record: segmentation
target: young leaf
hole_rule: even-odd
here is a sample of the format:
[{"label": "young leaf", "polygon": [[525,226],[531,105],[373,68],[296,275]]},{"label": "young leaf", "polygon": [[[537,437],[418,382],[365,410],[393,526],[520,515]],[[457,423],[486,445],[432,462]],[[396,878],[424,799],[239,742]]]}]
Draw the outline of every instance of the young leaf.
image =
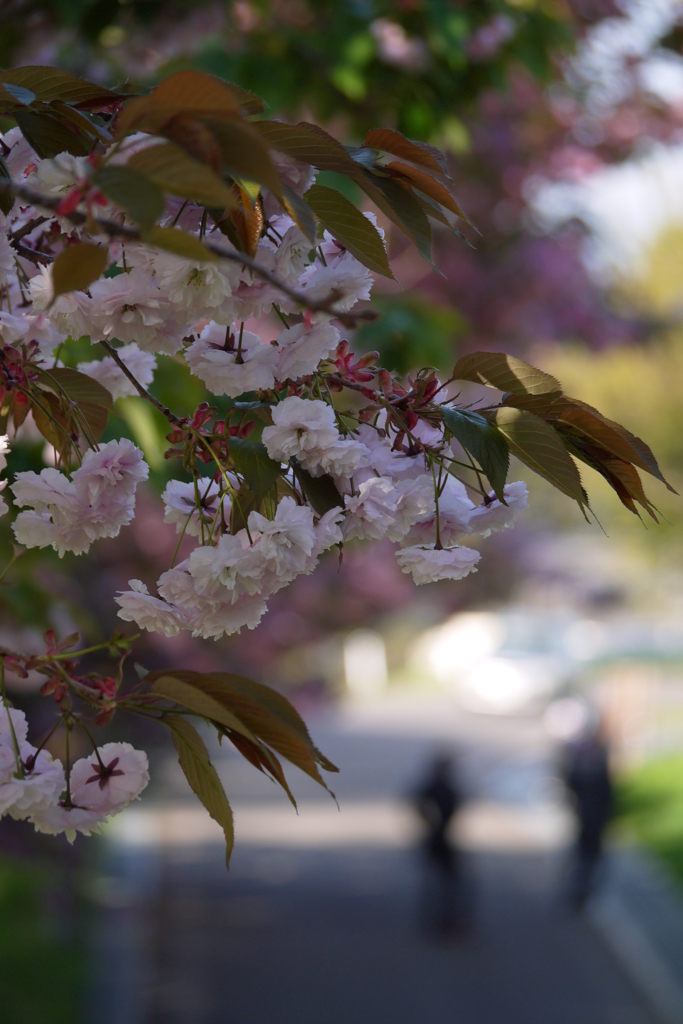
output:
[{"label": "young leaf", "polygon": [[588,503],[578,470],[555,431],[539,417],[525,410],[501,407],[486,415],[496,425],[507,441],[510,451],[526,465],[576,502],[582,507]]},{"label": "young leaf", "polygon": [[53,300],[61,295],[72,291],[83,290],[99,278],[106,268],[109,261],[108,251],[106,247],[84,242],[67,246],[57,257],[52,266]]},{"label": "young leaf", "polygon": [[334,508],[344,508],[343,499],[338,490],[332,477],[328,475],[323,475],[315,478],[292,459],[292,465],[297,479],[306,498],[317,514],[322,515]]},{"label": "young leaf", "polygon": [[440,176],[449,177],[445,156],[434,147],[424,143],[411,141],[400,133],[390,129],[376,129],[370,131],[366,134],[364,142],[365,146],[381,150],[424,167]]},{"label": "young leaf", "polygon": [[148,229],[152,227],[163,213],[165,204],[163,192],[156,184],[130,166],[119,166],[110,164],[101,168],[94,176],[93,180],[95,185],[118,205],[124,209],[141,228]]},{"label": "young leaf", "polygon": [[[327,789],[317,767],[318,763],[328,771],[338,771],[315,747],[303,722],[289,702],[270,688],[231,673],[202,673],[187,671],[173,671],[173,677],[184,682],[210,696],[234,714],[258,739],[290,761]],[[151,682],[168,673],[154,672],[148,677]]]},{"label": "young leaf", "polygon": [[211,762],[205,744],[193,726],[184,719],[174,716],[173,719],[166,719],[165,723],[170,729],[180,766],[190,786],[210,815],[223,829],[226,842],[226,866],[229,867],[230,856],[234,845],[234,828],[232,812],[219,778]]},{"label": "young leaf", "polygon": [[171,142],[166,142],[145,148],[132,156],[126,166],[143,175],[164,191],[177,196],[190,199],[201,205],[219,207],[223,209],[238,205],[230,189],[210,167],[188,155],[181,147]]},{"label": "young leaf", "polygon": [[504,487],[507,477],[509,465],[509,449],[505,438],[498,428],[477,412],[465,409],[456,409],[442,406],[444,423],[463,448],[470,453],[479,464],[487,477],[498,499],[504,502]]},{"label": "young leaf", "polygon": [[176,254],[186,259],[201,262],[216,262],[220,258],[206,247],[193,235],[180,229],[155,226],[144,234],[144,240],[149,244]]},{"label": "young leaf", "polygon": [[399,161],[392,161],[386,165],[387,169],[396,175],[400,179],[406,180],[416,189],[435,202],[469,223],[469,219],[451,193],[449,189],[426,172]]},{"label": "young leaf", "polygon": [[231,437],[229,441],[229,451],[236,470],[245,480],[259,502],[274,485],[281,472],[281,465],[270,458],[264,444],[235,437]]},{"label": "young leaf", "polygon": [[220,146],[224,172],[241,181],[245,180],[255,182],[267,188],[279,199],[282,195],[282,183],[278,172],[271,159],[267,146],[252,125],[236,122],[207,120],[205,122]]},{"label": "young leaf", "polygon": [[163,675],[155,674],[154,681],[151,686],[151,692],[181,705],[212,721],[220,724],[242,735],[251,742],[256,742],[256,738],[251,732],[231,711],[198,688],[169,672]]},{"label": "young leaf", "polygon": [[134,130],[157,134],[172,117],[186,113],[202,117],[234,119],[240,116],[240,96],[230,86],[215,77],[200,71],[185,70],[171,74],[146,96],[135,99],[126,108],[118,119],[117,134],[119,138]]},{"label": "young leaf", "polygon": [[340,243],[371,271],[393,279],[383,240],[374,225],[348,199],[335,189],[315,184],[307,191],[304,197],[307,203],[321,222]]},{"label": "young leaf", "polygon": [[457,362],[453,371],[453,379],[458,380],[466,380],[488,385],[503,391],[526,395],[557,394],[561,393],[561,385],[554,377],[533,367],[521,360],[504,353],[478,352],[461,357]]},{"label": "young leaf", "polygon": [[248,193],[238,185],[234,184],[232,190],[237,199],[237,209],[226,211],[225,215],[218,224],[220,230],[227,233],[237,248],[252,258],[256,255],[259,242],[263,232],[264,224],[263,208],[259,200],[253,203]]},{"label": "young leaf", "polygon": [[541,416],[549,422],[566,438],[582,437],[655,477],[665,484],[670,491],[676,493],[664,477],[655,457],[651,450],[643,440],[629,432],[625,427],[607,418],[591,406],[577,399],[566,396],[521,396],[507,395],[503,404],[527,409]]},{"label": "young leaf", "polygon": [[233,733],[226,733],[227,737],[245,759],[260,771],[270,777],[280,785],[286,793],[293,806],[297,807],[296,801],[289,787],[281,765],[277,758],[265,745],[258,742],[252,743],[239,734]]}]

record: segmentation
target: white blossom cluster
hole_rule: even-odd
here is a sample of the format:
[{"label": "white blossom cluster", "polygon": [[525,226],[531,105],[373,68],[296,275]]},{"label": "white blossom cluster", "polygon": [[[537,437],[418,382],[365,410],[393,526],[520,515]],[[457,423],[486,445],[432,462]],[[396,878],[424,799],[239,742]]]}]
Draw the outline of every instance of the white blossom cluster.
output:
[{"label": "white blossom cluster", "polygon": [[147,754],[126,743],[108,743],[98,748],[88,757],[76,760],[70,769],[68,782],[62,762],[53,758],[47,750],[37,748],[28,742],[28,723],[22,711],[0,705],[0,818],[6,814],[16,819],[30,821],[37,831],[55,835],[63,832],[71,843],[78,832],[89,835],[139,796],[149,781]]},{"label": "white blossom cluster", "polygon": [[[312,382],[320,369],[335,359],[342,336],[331,312],[300,313],[298,305],[272,283],[235,261],[192,261],[135,241],[108,240],[110,267],[86,290],[54,296],[51,267],[26,259],[10,243],[10,233],[25,230],[21,243],[29,248],[43,238],[51,219],[18,200],[7,216],[0,215],[0,339],[4,345],[36,343],[38,366],[59,366],[60,345],[69,337],[113,343],[124,366],[144,389],[152,383],[158,354],[182,359],[213,395],[235,399],[254,391],[271,410],[260,437],[269,457],[281,466],[277,495],[239,519],[239,529],[229,531],[243,481],[229,469],[212,467],[212,476],[170,482],[163,495],[164,522],[198,543],[189,556],[160,576],[155,597],[139,579],[117,598],[120,617],[171,637],[186,628],[196,636],[217,638],[260,623],[269,597],[299,575],[311,573],[324,550],[350,541],[387,539],[398,544],[397,562],[418,584],[462,577],[476,570],[480,555],[467,541],[512,525],[528,496],[522,482],[505,486],[505,504],[490,494],[475,505],[466,486],[447,468],[454,456],[443,430],[420,419],[410,433],[411,445],[398,444],[396,426],[381,410],[370,423],[338,414],[329,391]],[[133,518],[136,486],[149,475],[139,449],[125,439],[86,451],[70,477],[57,467],[17,474],[10,488],[16,505],[27,507],[12,524],[18,541],[28,547],[52,547],[60,554],[86,552],[95,539],[114,536]],[[335,310],[344,312],[370,297],[372,273],[327,233],[315,247],[267,191],[262,198],[267,227],[257,246],[256,262],[315,303],[334,295]],[[52,196],[66,196],[89,176],[88,161],[65,154],[41,161],[16,128],[1,137],[12,177]],[[78,369],[103,385],[116,400],[137,393],[132,382],[111,356],[80,363]],[[161,222],[201,236],[217,227],[195,204],[169,198]],[[313,511],[299,474],[334,483],[339,502],[322,516]],[[274,158],[286,183],[301,196],[313,181],[314,170],[280,155]],[[51,222],[61,233],[56,251],[87,237],[84,229],[55,214]],[[126,141],[113,158],[118,162],[155,141],[141,134]],[[274,311],[284,323],[275,339],[258,324]],[[108,202],[103,214],[126,224],[128,215]],[[6,439],[0,439],[0,470],[5,468]]]}]

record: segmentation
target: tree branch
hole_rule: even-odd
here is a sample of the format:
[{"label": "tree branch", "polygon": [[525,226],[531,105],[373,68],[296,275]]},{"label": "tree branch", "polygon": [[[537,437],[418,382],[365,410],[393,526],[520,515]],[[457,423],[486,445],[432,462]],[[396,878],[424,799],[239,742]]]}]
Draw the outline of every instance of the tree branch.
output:
[{"label": "tree branch", "polygon": [[[325,313],[339,320],[347,327],[354,327],[359,320],[375,320],[378,314],[371,310],[350,313],[334,309],[339,296],[334,290],[322,301],[311,300],[303,293],[285,283],[269,270],[245,254],[229,250],[205,239],[202,244],[220,258],[234,262],[251,270],[255,275],[268,282],[303,308],[313,312]],[[116,237],[145,243],[145,239],[139,229],[120,224],[110,219],[88,217],[77,210],[62,217],[77,226],[92,224],[110,237]],[[61,200],[55,197],[47,196],[19,183],[2,180],[0,184],[0,191],[9,192],[35,206],[39,206],[55,212]],[[36,260],[37,256],[43,257],[43,261],[49,261],[47,255],[28,249],[20,254]]]},{"label": "tree branch", "polygon": [[153,404],[169,421],[178,427],[185,428],[186,424],[153,396],[153,395],[142,386],[120,357],[116,349],[108,342],[104,340],[100,340],[100,344],[109,354],[119,368],[130,381],[141,396]]}]

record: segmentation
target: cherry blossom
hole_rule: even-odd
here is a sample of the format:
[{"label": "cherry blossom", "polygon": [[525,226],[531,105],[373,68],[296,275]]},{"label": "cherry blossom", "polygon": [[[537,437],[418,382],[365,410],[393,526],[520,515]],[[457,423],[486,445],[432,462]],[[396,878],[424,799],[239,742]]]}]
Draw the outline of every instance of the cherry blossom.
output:
[{"label": "cherry blossom", "polygon": [[[107,356],[102,359],[78,363],[78,370],[96,380],[110,391],[114,399],[137,395],[137,389],[119,367],[111,356]],[[152,383],[157,363],[155,356],[148,352],[142,351],[134,341],[118,350],[117,354],[142,386],[147,387]]]},{"label": "cherry blossom", "polygon": [[458,580],[477,570],[476,566],[481,557],[480,552],[466,547],[458,546],[438,550],[435,548],[418,545],[402,548],[397,551],[396,556],[403,572],[411,574],[415,583],[419,585],[446,579]]},{"label": "cherry blossom", "polygon": [[130,591],[121,593],[113,599],[120,607],[118,616],[126,621],[134,622],[142,628],[161,633],[166,636],[176,636],[182,629],[189,628],[189,624],[183,612],[178,608],[150,595],[147,586],[139,580],[129,580]]},{"label": "cherry blossom", "polygon": [[[259,336],[249,331],[232,331],[212,321],[202,331],[199,337],[185,352],[185,358],[193,374],[201,379],[212,393],[237,397],[245,392],[274,387],[277,362],[277,352],[272,346],[264,344]],[[241,334],[241,342],[235,338]]]},{"label": "cherry blossom", "polygon": [[[174,480],[169,482],[161,496],[164,506],[164,523],[175,524],[177,533],[185,532],[189,536],[202,536],[202,522],[196,500],[198,496],[205,527],[208,532],[219,510],[221,487],[214,480],[202,481],[188,483]],[[224,519],[229,520],[231,507],[230,498],[226,496],[222,502]]]},{"label": "cherry blossom", "polygon": [[[6,456],[9,451],[9,439],[8,435],[0,435],[0,472],[5,471],[7,464],[7,460]],[[0,496],[0,517],[9,511],[7,504],[2,496]],[[0,492],[2,492],[7,484],[7,480],[0,480]]]},{"label": "cherry blossom", "polygon": [[70,789],[72,804],[83,809],[109,813],[117,813],[140,795],[149,782],[148,759],[144,751],[136,750],[128,743],[112,742],[100,747],[88,757],[75,762],[70,773]]}]

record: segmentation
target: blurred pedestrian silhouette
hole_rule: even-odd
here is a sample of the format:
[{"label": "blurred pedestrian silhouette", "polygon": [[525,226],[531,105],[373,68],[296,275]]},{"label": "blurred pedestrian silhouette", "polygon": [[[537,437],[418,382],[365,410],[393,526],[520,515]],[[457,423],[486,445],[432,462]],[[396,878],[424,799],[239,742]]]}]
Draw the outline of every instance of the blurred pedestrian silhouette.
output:
[{"label": "blurred pedestrian silhouette", "polygon": [[434,758],[422,783],[414,794],[415,806],[426,827],[422,847],[424,866],[424,884],[420,912],[422,928],[436,937],[448,937],[465,934],[471,926],[471,914],[466,892],[461,852],[449,841],[448,828],[453,817],[463,802],[463,795],[454,777],[453,758],[448,755],[440,754]]},{"label": "blurred pedestrian silhouette", "polygon": [[587,729],[580,738],[567,746],[564,773],[565,784],[572,795],[579,826],[570,881],[570,900],[575,909],[581,909],[595,888],[598,871],[602,858],[604,830],[610,816],[612,804],[612,787],[609,770],[608,747],[600,724],[596,723]]}]

